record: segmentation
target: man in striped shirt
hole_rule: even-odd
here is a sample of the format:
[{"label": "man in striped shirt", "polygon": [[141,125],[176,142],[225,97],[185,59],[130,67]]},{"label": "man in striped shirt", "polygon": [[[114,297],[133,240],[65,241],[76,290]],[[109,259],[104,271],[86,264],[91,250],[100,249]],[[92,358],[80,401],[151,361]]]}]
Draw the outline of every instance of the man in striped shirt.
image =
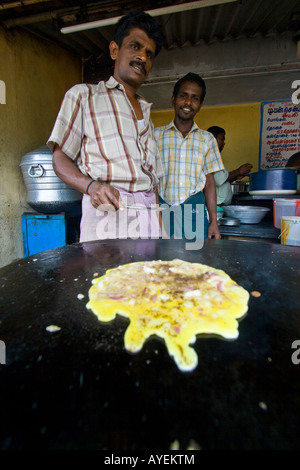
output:
[{"label": "man in striped shirt", "polygon": [[[172,98],[172,102],[175,112],[175,118],[170,124],[155,129],[155,134],[162,160],[164,174],[159,186],[160,202],[168,204],[172,208],[178,206],[179,210],[174,212],[174,218],[168,226],[168,220],[164,221],[165,228],[169,231],[170,236],[190,238],[203,236],[205,238],[221,238],[217,222],[216,205],[216,190],[213,173],[224,169],[223,164],[216,141],[212,134],[199,128],[194,121],[195,115],[200,111],[206,92],[205,82],[198,74],[188,73],[175,84]],[[209,225],[204,208],[205,203],[209,216]],[[199,212],[203,214],[204,220],[196,216]]]},{"label": "man in striped shirt", "polygon": [[[160,233],[156,215],[149,210],[137,211],[124,211],[123,200],[137,205],[150,206],[158,204],[158,195],[157,186],[162,173],[161,161],[154,136],[154,129],[150,116],[150,104],[136,93],[138,88],[146,79],[152,68],[154,58],[161,50],[163,38],[159,25],[151,16],[143,12],[132,12],[120,19],[116,26],[114,39],[109,47],[111,57],[114,61],[114,73],[107,82],[102,81],[95,85],[82,84],[76,85],[66,93],[48,143],[53,152],[53,167],[57,175],[68,185],[83,193],[80,241],[111,238],[147,238]],[[128,231],[129,222],[133,228],[130,235]]]}]

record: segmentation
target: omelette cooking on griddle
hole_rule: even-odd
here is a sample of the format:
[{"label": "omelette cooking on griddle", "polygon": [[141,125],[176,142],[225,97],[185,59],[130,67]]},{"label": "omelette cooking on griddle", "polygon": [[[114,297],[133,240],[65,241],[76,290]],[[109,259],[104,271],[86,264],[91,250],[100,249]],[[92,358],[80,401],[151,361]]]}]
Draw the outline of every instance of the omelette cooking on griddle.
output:
[{"label": "omelette cooking on griddle", "polygon": [[94,279],[93,284],[89,291],[89,300],[87,308],[92,310],[99,320],[105,322],[112,321],[117,314],[129,318],[130,323],[125,333],[125,347],[128,351],[136,353],[141,350],[147,338],[155,335],[164,339],[168,352],[173,358],[179,369],[183,371],[191,371],[197,366],[198,357],[194,349],[190,345],[195,343],[198,334],[216,334],[228,339],[234,339],[238,337],[238,321],[247,311],[248,307],[249,293],[242,287],[236,284],[224,271],[200,264],[186,262],[179,259],[169,261],[151,261],[137,262],[120,266],[109,270],[102,276]]}]

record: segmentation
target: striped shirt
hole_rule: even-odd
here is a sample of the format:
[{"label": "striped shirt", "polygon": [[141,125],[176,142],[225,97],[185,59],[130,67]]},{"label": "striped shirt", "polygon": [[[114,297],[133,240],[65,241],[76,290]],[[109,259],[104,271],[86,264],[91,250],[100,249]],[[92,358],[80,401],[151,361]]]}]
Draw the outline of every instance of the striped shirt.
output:
[{"label": "striped shirt", "polygon": [[185,138],[184,138],[173,122],[166,126],[155,128],[155,135],[162,160],[163,170],[164,175],[160,181],[159,190],[160,196],[169,204],[180,204],[193,194],[203,190],[206,182],[206,175],[224,169],[223,164],[216,140],[212,134],[199,128],[194,121],[192,128]]},{"label": "striped shirt", "polygon": [[130,192],[143,191],[149,191],[156,187],[162,174],[161,162],[154,136],[154,127],[150,117],[151,104],[147,102],[140,96],[138,98],[143,114],[145,125],[140,130],[134,111],[122,85],[120,85],[112,76],[107,82],[101,81],[97,85],[83,84],[75,85],[66,93],[50,137],[47,143],[52,151],[56,142],[65,154],[77,163],[78,167],[82,173],[98,181],[112,184],[116,187]]}]

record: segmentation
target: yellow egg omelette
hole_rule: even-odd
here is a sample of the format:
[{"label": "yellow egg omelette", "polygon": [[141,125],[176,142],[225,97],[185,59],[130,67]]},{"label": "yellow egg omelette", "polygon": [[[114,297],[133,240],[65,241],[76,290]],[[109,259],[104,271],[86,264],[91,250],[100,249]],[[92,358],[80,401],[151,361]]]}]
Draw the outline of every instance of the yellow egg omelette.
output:
[{"label": "yellow egg omelette", "polygon": [[93,284],[89,291],[89,301],[86,306],[94,312],[99,320],[106,322],[114,320],[116,313],[131,320],[125,334],[124,341],[126,350],[136,353],[141,350],[147,338],[154,335],[164,339],[169,355],[173,357],[179,369],[183,371],[191,371],[197,366],[198,358],[195,350],[190,345],[195,343],[197,334],[216,334],[228,339],[234,339],[238,337],[238,321],[247,311],[248,307],[249,293],[230,278],[224,271],[201,264],[186,262],[179,259],[175,259],[171,261],[148,261],[126,264],[107,271],[104,275],[93,280]]}]

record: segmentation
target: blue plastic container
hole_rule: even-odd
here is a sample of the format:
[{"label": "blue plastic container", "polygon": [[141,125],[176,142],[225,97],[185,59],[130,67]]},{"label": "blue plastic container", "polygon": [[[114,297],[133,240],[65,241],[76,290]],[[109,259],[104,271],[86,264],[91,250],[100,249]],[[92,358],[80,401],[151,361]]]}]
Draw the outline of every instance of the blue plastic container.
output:
[{"label": "blue plastic container", "polygon": [[274,191],[291,190],[297,191],[297,174],[296,170],[288,169],[273,169],[271,170],[262,170],[253,173],[249,173],[249,191],[255,191],[270,190]]},{"label": "blue plastic container", "polygon": [[23,245],[24,257],[26,257],[48,250],[60,247],[66,245],[66,222],[64,213],[47,215],[27,213],[22,215],[22,223]]}]

